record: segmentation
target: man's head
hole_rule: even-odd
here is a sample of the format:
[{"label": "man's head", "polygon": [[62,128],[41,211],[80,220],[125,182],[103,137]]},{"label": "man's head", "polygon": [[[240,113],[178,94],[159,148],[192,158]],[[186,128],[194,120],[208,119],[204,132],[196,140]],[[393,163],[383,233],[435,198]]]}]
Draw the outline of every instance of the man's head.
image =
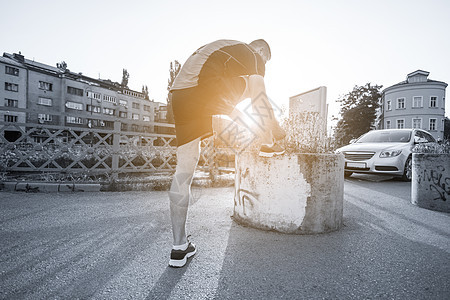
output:
[{"label": "man's head", "polygon": [[251,42],[250,45],[252,47],[256,50],[257,53],[259,53],[265,62],[269,61],[271,58],[271,53],[270,48],[267,42],[263,39],[259,39]]}]

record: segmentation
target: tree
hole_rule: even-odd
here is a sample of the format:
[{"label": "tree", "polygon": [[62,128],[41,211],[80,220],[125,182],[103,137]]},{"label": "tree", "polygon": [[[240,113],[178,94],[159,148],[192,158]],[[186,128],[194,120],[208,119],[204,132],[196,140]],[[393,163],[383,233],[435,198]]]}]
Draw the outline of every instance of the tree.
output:
[{"label": "tree", "polygon": [[[170,91],[175,79],[179,72],[181,68],[181,64],[176,60],[174,62],[170,62],[169,76],[167,90]],[[167,118],[168,122],[173,124],[174,122],[173,112],[172,108],[171,97],[170,98],[168,94],[167,99]]]},{"label": "tree", "polygon": [[128,88],[128,84],[129,76],[130,76],[127,70],[128,69],[123,69],[123,73],[121,85],[124,88]]},{"label": "tree", "polygon": [[379,106],[379,102],[381,98],[381,94],[380,89],[383,87],[378,85],[372,86],[369,82],[364,86],[355,86],[351,92],[336,101],[341,103],[340,112],[341,119],[339,119],[335,129],[334,134],[337,148],[338,147],[348,144],[353,139],[358,137],[374,128],[376,116],[376,111]]},{"label": "tree", "polygon": [[144,95],[146,100],[149,100],[149,94],[148,87],[147,85],[143,85],[142,88],[142,92]]},{"label": "tree", "polygon": [[450,120],[447,116],[444,120],[444,140],[449,141],[450,141]]}]

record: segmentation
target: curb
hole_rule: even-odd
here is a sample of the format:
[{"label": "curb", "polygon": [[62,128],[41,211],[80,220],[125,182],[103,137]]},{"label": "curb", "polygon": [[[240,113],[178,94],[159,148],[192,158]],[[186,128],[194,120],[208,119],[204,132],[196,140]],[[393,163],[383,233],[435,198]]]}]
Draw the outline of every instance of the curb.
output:
[{"label": "curb", "polygon": [[2,182],[0,185],[0,191],[19,192],[24,192],[33,193],[42,192],[46,193],[57,192],[100,192],[101,184],[94,184],[78,183],[80,184],[72,183],[56,183],[34,182]]},{"label": "curb", "polygon": [[[162,178],[143,181],[132,181],[109,183],[104,182],[96,183],[47,182],[25,181],[10,181],[0,182],[0,191],[15,192],[40,193],[56,193],[61,192],[65,193],[70,192],[112,192],[135,191],[168,191],[172,180],[171,176],[166,178]],[[191,186],[202,188],[217,187],[234,186],[234,178],[218,177],[214,183],[207,177],[195,177]]]}]

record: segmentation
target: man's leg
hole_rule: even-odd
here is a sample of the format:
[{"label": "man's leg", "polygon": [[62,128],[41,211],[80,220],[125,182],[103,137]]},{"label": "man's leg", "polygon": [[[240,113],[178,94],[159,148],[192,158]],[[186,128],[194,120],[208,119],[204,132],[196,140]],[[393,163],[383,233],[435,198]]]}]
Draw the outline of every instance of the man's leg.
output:
[{"label": "man's leg", "polygon": [[170,214],[172,223],[173,239],[173,245],[176,246],[187,244],[186,229],[186,222],[190,196],[191,185],[193,177],[200,155],[200,138],[198,138],[177,148],[177,164],[171,187],[169,192],[170,208]]}]

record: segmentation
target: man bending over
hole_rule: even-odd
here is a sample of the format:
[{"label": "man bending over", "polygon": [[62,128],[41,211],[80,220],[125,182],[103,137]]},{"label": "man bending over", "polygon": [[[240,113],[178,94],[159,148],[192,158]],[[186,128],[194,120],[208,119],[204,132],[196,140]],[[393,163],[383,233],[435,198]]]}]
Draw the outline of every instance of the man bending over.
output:
[{"label": "man bending over", "polygon": [[270,47],[262,38],[249,44],[232,40],[219,40],[203,46],[194,52],[185,63],[176,78],[170,90],[171,95],[177,141],[177,163],[176,170],[169,193],[171,218],[173,234],[173,245],[169,265],[173,267],[183,267],[186,263],[188,258],[196,254],[196,246],[187,240],[186,229],[186,223],[192,179],[200,156],[200,146],[201,140],[213,134],[212,123],[212,115],[227,115],[236,122],[242,123],[245,118],[242,112],[235,108],[238,103],[247,98],[251,99],[253,107],[261,104],[269,110],[264,114],[258,114],[259,121],[255,131],[261,140],[260,156],[270,157],[284,153],[284,149],[275,142],[285,137],[285,132],[279,125],[274,115],[272,107],[266,94],[264,79],[265,71],[265,64],[271,57]]}]

